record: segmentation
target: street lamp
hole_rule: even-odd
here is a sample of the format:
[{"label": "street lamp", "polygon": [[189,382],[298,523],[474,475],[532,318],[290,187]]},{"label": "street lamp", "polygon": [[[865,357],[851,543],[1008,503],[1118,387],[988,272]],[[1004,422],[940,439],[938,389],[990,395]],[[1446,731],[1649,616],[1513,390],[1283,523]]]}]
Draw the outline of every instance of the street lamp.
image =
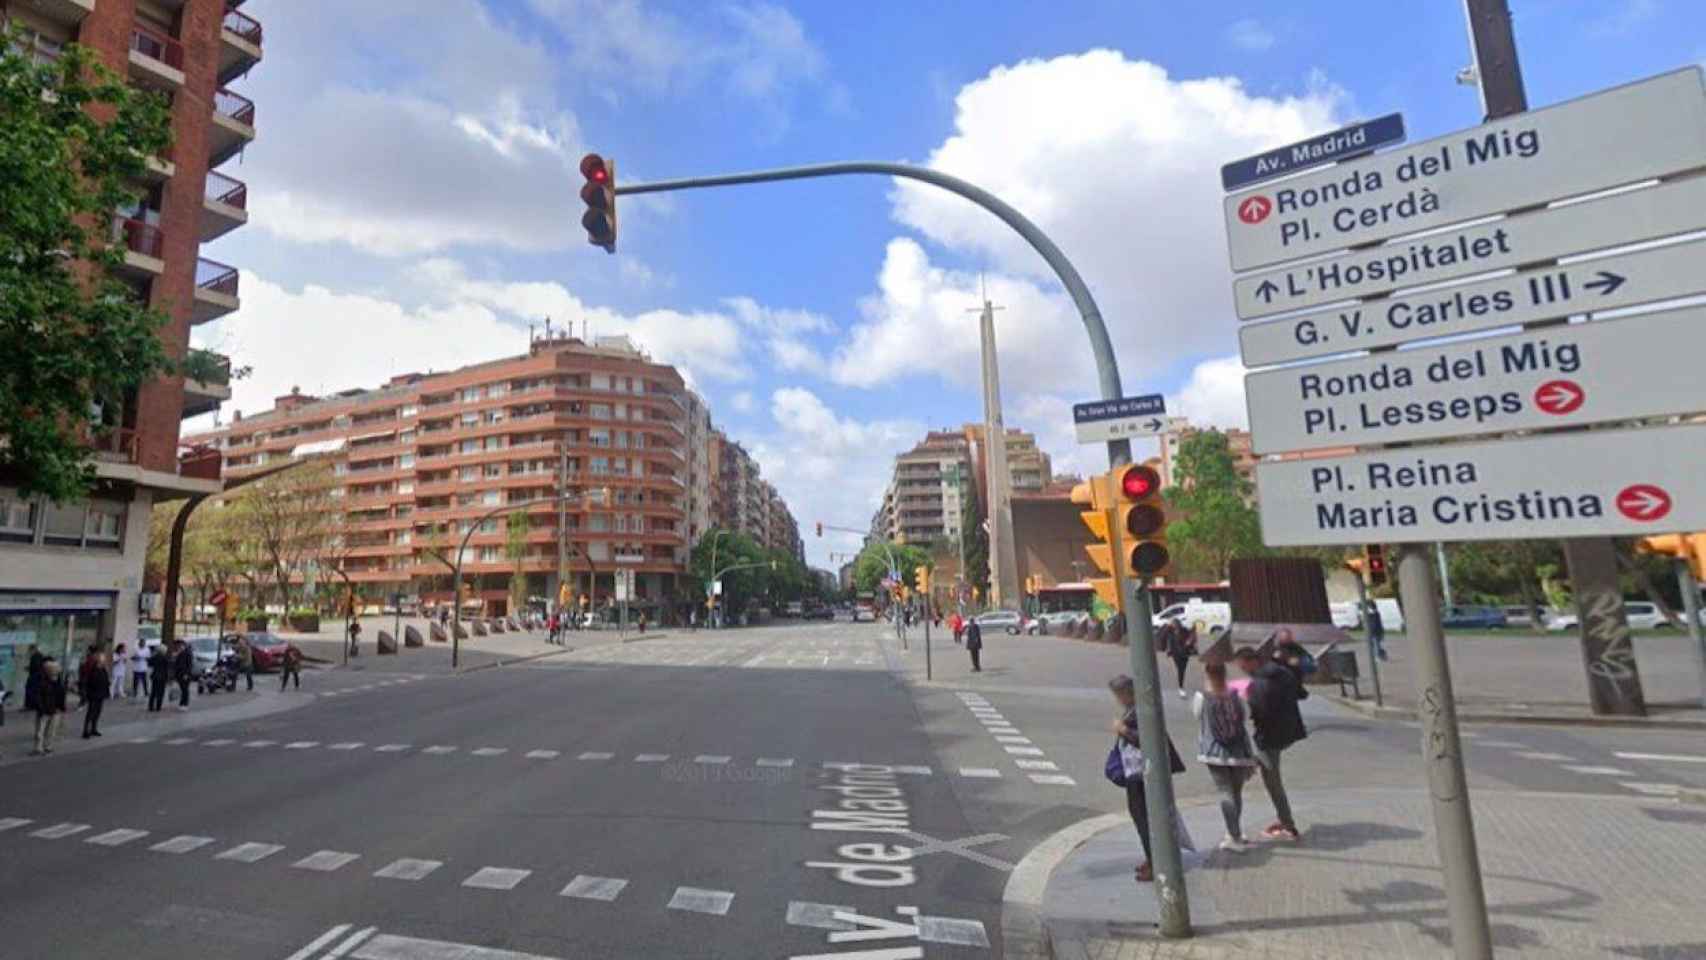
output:
[{"label": "street lamp", "polygon": [[721,570],[716,570],[712,579],[713,584],[721,581],[722,577],[728,573],[736,570],[767,566],[773,571],[779,568],[776,560],[756,561],[736,564],[726,567]]}]

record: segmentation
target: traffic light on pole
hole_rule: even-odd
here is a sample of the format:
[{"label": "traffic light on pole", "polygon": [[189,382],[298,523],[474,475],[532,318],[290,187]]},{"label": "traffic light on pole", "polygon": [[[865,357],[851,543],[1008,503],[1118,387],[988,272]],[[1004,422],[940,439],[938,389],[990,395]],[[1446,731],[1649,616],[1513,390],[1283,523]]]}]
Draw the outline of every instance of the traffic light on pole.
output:
[{"label": "traffic light on pole", "polygon": [[823,536],[823,526],[822,522],[816,522],[816,534],[819,539]]},{"label": "traffic light on pole", "polygon": [[1694,578],[1698,581],[1706,579],[1706,532],[1685,535],[1673,534],[1645,537],[1636,541],[1637,552],[1666,556],[1686,561]]},{"label": "traffic light on pole", "polygon": [[915,578],[918,591],[922,593],[929,593],[929,568],[925,565],[918,565],[915,569]]},{"label": "traffic light on pole", "polygon": [[1110,471],[1110,486],[1124,539],[1126,569],[1131,576],[1144,580],[1165,574],[1170,565],[1170,554],[1166,544],[1167,519],[1161,494],[1161,480],[1157,471],[1145,465],[1126,465]]},{"label": "traffic light on pole", "polygon": [[1103,602],[1117,610],[1124,609],[1115,577],[1106,511],[1110,505],[1110,497],[1107,488],[1108,480],[1107,476],[1093,476],[1074,487],[1071,493],[1071,502],[1086,508],[1079,515],[1091,534],[1091,542],[1084,547],[1092,564],[1103,576],[1089,578],[1088,583]]},{"label": "traffic light on pole", "polygon": [[603,247],[608,253],[615,254],[617,223],[614,162],[594,153],[588,153],[581,161],[580,170],[586,181],[579,193],[587,209],[581,220],[590,244]]},{"label": "traffic light on pole", "polygon": [[1371,544],[1364,547],[1364,566],[1369,586],[1379,586],[1385,584],[1388,579],[1388,570],[1383,545],[1377,544]]}]

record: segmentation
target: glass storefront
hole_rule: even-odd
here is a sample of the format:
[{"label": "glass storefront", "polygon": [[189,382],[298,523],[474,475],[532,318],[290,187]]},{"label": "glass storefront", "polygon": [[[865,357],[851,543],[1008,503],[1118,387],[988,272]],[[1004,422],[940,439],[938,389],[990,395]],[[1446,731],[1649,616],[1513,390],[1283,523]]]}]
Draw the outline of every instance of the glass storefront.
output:
[{"label": "glass storefront", "polygon": [[15,709],[22,708],[31,645],[58,660],[74,673],[77,664],[90,645],[100,641],[103,619],[110,614],[112,596],[108,594],[46,594],[28,594],[28,607],[21,609],[20,596],[0,594],[0,680],[12,694],[10,706]]}]

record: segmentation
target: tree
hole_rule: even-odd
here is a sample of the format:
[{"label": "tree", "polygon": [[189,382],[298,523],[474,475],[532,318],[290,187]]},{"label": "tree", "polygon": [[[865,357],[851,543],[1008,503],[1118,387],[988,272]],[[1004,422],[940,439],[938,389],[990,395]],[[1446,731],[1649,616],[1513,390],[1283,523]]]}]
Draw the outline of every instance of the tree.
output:
[{"label": "tree", "polygon": [[927,566],[931,564],[929,553],[916,545],[874,542],[867,545],[855,560],[854,581],[856,590],[861,593],[875,593],[881,590],[881,580],[888,575],[891,554],[897,567],[901,579],[907,586],[916,587],[916,568],[921,565]]},{"label": "tree", "polygon": [[1230,559],[1240,556],[1256,556],[1267,552],[1261,541],[1259,516],[1251,501],[1251,485],[1237,473],[1226,436],[1215,429],[1191,433],[1182,439],[1175,469],[1175,485],[1163,491],[1171,515],[1168,534],[1174,569],[1186,575],[1199,576],[1216,581],[1227,578]]},{"label": "tree", "polygon": [[58,501],[85,496],[95,479],[89,452],[98,435],[121,426],[124,406],[138,387],[170,369],[171,363],[158,335],[167,317],[143,304],[109,269],[124,259],[112,227],[114,211],[134,199],[134,183],[145,173],[144,157],[160,155],[170,147],[169,113],[163,96],[131,86],[78,44],[68,44],[59,60],[41,65],[14,51],[29,48],[14,32],[12,44],[0,43],[0,472],[25,492],[42,492]]},{"label": "tree", "polygon": [[723,589],[719,604],[726,613],[733,615],[743,611],[753,599],[767,595],[770,585],[769,553],[746,534],[736,531],[712,529],[700,538],[691,555],[690,570],[698,586],[697,596],[703,599],[718,571],[728,570],[722,577]]},{"label": "tree", "polygon": [[316,463],[284,471],[241,488],[229,497],[227,506],[243,538],[254,546],[258,578],[263,585],[270,581],[281,604],[289,610],[293,579],[304,579],[311,561],[317,562],[340,549],[341,538],[336,536],[342,519],[333,496],[334,480],[329,464]]},{"label": "tree", "polygon": [[510,610],[512,614],[519,612],[526,604],[526,575],[523,565],[527,549],[527,538],[532,526],[526,511],[518,510],[508,514],[506,528],[505,555],[514,566],[510,584]]},{"label": "tree", "polygon": [[973,493],[962,498],[961,530],[965,541],[965,567],[964,576],[968,585],[978,590],[980,596],[988,597],[990,576],[989,553],[990,549],[988,533],[984,522],[985,518],[978,497]]}]

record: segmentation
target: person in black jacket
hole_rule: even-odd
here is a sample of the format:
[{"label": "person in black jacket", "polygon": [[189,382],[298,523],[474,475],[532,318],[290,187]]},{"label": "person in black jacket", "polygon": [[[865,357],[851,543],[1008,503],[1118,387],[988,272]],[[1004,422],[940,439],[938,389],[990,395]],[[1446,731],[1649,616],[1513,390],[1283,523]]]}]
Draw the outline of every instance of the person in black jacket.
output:
[{"label": "person in black jacket", "polygon": [[102,736],[98,728],[104,704],[110,695],[111,679],[104,653],[92,646],[80,672],[85,711],[82,735],[83,739]]},{"label": "person in black jacket", "polygon": [[34,748],[31,752],[32,756],[52,754],[53,744],[67,706],[68,693],[66,681],[59,663],[52,658],[44,656],[39,669],[30,679],[26,699],[28,705],[36,714]]},{"label": "person in black jacket", "polygon": [[194,677],[194,655],[190,646],[182,640],[174,640],[175,651],[171,661],[173,677],[179,688],[179,702],[177,708],[180,712],[188,710],[190,685]]},{"label": "person in black jacket", "polygon": [[1275,637],[1277,642],[1272,660],[1263,663],[1253,648],[1243,647],[1233,654],[1240,667],[1251,679],[1246,695],[1254,728],[1256,752],[1264,786],[1276,811],[1277,819],[1262,832],[1265,839],[1295,841],[1300,838],[1281,775],[1281,753],[1308,735],[1297,703],[1309,695],[1303,685],[1301,667],[1304,651],[1291,637],[1290,632],[1282,628]]},{"label": "person in black jacket", "polygon": [[162,709],[166,691],[167,680],[171,662],[164,645],[156,643],[151,648],[146,662],[149,674],[148,689],[148,711],[157,712]]},{"label": "person in black jacket", "polygon": [[981,628],[975,618],[967,621],[964,630],[964,645],[970,655],[973,672],[981,672],[980,652],[982,647]]}]

